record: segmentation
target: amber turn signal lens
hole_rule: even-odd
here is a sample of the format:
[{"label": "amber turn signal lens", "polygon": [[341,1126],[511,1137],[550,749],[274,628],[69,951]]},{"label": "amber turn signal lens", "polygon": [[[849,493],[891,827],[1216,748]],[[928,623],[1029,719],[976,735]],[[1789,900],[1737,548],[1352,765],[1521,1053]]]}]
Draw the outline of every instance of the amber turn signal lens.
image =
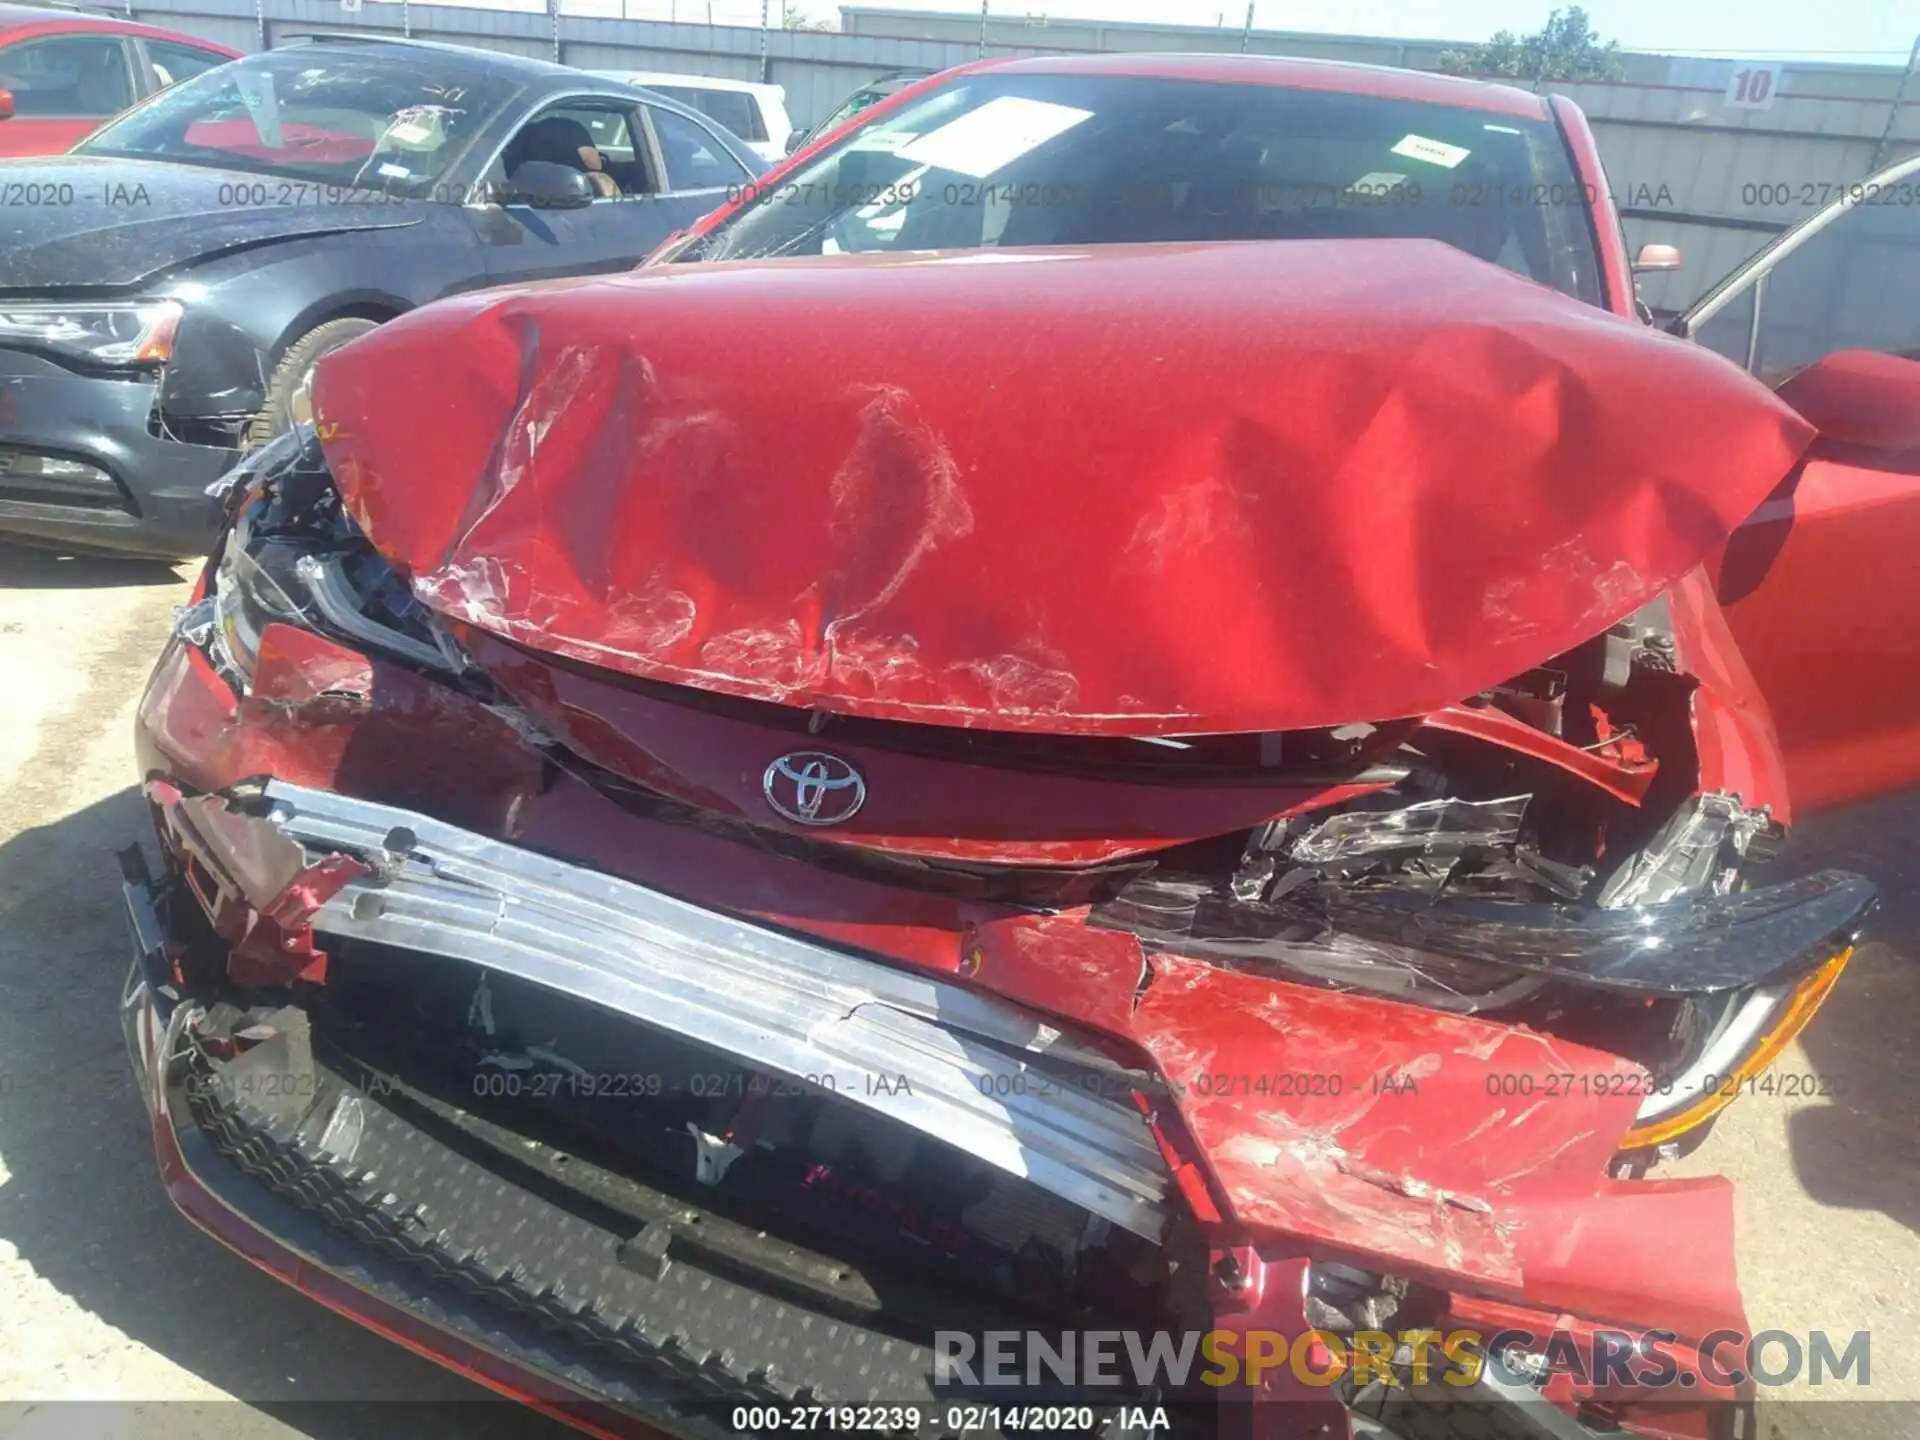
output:
[{"label": "amber turn signal lens", "polygon": [[1753,1078],[1761,1074],[1808,1024],[1833,987],[1854,952],[1851,945],[1808,974],[1791,993],[1776,1020],[1750,1052],[1687,1108],[1629,1130],[1621,1141],[1621,1150],[1639,1150],[1668,1142],[1702,1125],[1733,1101]]},{"label": "amber turn signal lens", "polygon": [[152,308],[148,327],[140,339],[132,362],[137,365],[145,365],[165,362],[169,359],[183,311],[177,303],[170,302]]}]

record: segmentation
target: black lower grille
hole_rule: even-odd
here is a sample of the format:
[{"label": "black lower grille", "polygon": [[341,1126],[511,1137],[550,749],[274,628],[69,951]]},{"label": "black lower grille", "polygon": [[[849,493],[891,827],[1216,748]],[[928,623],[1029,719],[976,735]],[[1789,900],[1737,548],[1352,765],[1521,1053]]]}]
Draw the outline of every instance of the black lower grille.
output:
[{"label": "black lower grille", "polygon": [[568,1343],[669,1384],[687,1404],[931,1400],[931,1355],[924,1348],[806,1311],[679,1261],[654,1278],[625,1267],[620,1256],[625,1239],[505,1181],[411,1126],[374,1098],[320,1067],[302,1089],[313,1102],[299,1118],[252,1103],[247,1092],[255,1077],[202,1067],[189,1080],[188,1105],[195,1120],[224,1159],[331,1229],[460,1293],[535,1323]]}]

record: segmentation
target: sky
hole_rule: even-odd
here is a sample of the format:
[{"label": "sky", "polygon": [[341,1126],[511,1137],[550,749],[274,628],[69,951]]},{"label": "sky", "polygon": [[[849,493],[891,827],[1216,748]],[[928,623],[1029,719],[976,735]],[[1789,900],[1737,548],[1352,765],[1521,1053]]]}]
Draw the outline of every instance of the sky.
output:
[{"label": "sky", "polygon": [[[1920,30],[1920,7],[1882,0],[1584,0],[1596,32],[1630,50],[1756,58],[1810,58],[1877,63],[1903,62]],[[1255,28],[1450,40],[1482,40],[1503,27],[1521,33],[1538,29],[1558,0],[1255,0]],[[989,0],[994,16],[1042,14],[1054,17],[1211,24],[1218,18],[1237,30],[1245,22],[1246,0]],[[889,7],[954,12],[975,10],[975,0],[873,0]],[[827,0],[798,0],[803,10],[816,17],[834,18],[839,8]]]}]

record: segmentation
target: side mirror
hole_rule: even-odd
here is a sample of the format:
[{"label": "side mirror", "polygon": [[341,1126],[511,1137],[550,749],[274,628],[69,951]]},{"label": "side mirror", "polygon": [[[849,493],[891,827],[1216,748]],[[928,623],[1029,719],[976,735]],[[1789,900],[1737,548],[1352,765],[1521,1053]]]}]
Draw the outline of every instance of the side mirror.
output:
[{"label": "side mirror", "polygon": [[795,128],[789,135],[785,143],[784,151],[788,156],[797,152],[803,145],[809,133]]},{"label": "side mirror", "polygon": [[1631,263],[1633,273],[1664,272],[1678,270],[1682,264],[1682,253],[1678,247],[1667,244],[1650,243],[1642,246]]},{"label": "side mirror", "polygon": [[1920,451],[1920,363],[1877,351],[1847,350],[1834,352],[1802,370],[1778,387],[1776,394],[1816,428],[1825,441],[1892,454]]},{"label": "side mirror", "polygon": [[585,172],[568,166],[548,161],[530,160],[517,166],[507,180],[502,203],[527,205],[534,208],[567,209],[587,206],[595,197],[595,191]]},{"label": "side mirror", "polygon": [[10,90],[0,89],[0,120],[11,118],[14,113],[14,97]]}]

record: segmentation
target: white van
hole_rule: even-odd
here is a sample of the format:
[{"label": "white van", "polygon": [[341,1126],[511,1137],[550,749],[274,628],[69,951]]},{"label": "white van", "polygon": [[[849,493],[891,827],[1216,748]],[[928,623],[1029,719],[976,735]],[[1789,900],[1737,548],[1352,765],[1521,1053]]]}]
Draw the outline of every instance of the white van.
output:
[{"label": "white van", "polygon": [[713,77],[655,72],[597,70],[590,73],[647,88],[701,112],[746,142],[749,148],[771,162],[784,157],[793,127],[785,105],[785,87]]}]

